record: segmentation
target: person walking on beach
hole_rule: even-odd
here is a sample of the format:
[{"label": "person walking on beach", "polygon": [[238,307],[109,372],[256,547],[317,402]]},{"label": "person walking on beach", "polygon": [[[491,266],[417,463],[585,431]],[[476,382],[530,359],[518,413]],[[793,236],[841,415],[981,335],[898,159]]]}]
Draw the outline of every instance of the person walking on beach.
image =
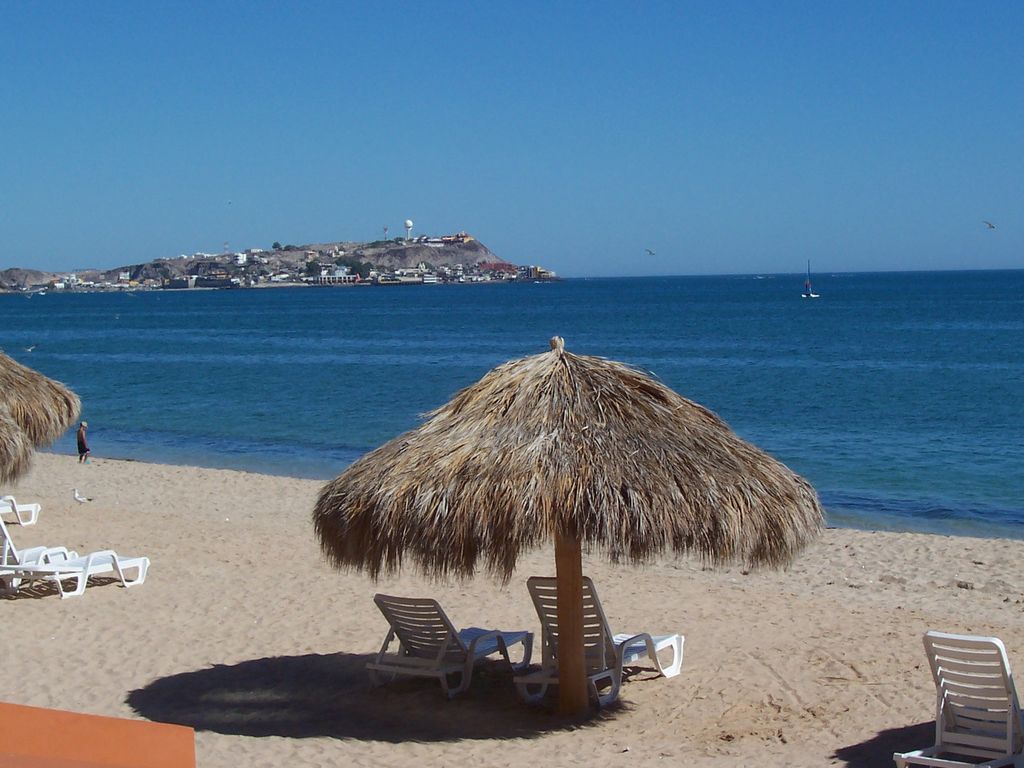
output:
[{"label": "person walking on beach", "polygon": [[86,421],[82,421],[77,431],[77,444],[79,456],[79,463],[86,462],[91,452],[88,446],[86,432],[87,432],[88,424]]}]

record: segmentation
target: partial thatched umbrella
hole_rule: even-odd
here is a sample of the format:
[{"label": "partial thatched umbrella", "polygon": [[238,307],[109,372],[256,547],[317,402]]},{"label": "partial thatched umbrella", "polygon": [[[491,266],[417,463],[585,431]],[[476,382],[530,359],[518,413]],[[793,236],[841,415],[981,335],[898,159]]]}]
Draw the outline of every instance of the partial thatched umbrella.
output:
[{"label": "partial thatched umbrella", "polygon": [[0,483],[11,482],[27,471],[31,459],[33,448],[32,444],[25,432],[20,428],[4,407],[0,406]]},{"label": "partial thatched umbrella", "polygon": [[503,579],[511,577],[519,552],[554,539],[558,582],[560,710],[569,714],[586,708],[582,626],[582,547],[603,549],[613,561],[641,562],[667,550],[697,554],[713,563],[784,564],[822,528],[823,513],[813,488],[791,470],[734,434],[714,413],[684,398],[642,372],[613,361],[566,352],[561,338],[551,340],[551,351],[500,365],[433,413],[424,424],[367,454],[322,489],[312,517],[324,552],[333,564],[367,570],[372,577],[397,570],[408,558],[433,575],[471,575],[479,563]]},{"label": "partial thatched umbrella", "polygon": [[77,395],[61,383],[52,380],[31,368],[21,364],[0,352],[0,405],[6,406],[10,414],[26,433],[36,446],[47,445],[63,434],[77,419],[80,409],[80,402]]},{"label": "partial thatched umbrella", "polygon": [[[80,410],[80,402],[78,396],[64,385],[50,379],[40,373],[17,362],[0,352],[0,408],[11,422],[18,427],[32,448],[49,444],[67,430],[77,418]],[[27,468],[27,457],[17,461],[10,457],[21,455],[15,450],[0,452],[0,480],[7,481],[12,480]],[[9,431],[0,425],[0,434],[7,436]]]}]

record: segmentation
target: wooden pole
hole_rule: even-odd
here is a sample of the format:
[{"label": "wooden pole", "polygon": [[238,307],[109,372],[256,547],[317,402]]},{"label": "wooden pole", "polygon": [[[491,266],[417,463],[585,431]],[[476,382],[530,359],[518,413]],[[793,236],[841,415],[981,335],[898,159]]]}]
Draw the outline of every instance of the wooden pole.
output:
[{"label": "wooden pole", "polygon": [[584,656],[582,574],[582,551],[580,541],[557,530],[555,544],[558,623],[559,714],[574,715],[585,712],[588,708],[588,696]]}]

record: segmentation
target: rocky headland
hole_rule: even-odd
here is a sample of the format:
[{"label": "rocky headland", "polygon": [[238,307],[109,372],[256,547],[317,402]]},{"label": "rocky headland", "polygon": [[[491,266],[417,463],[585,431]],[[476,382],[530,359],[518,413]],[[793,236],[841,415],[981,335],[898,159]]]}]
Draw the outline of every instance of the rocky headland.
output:
[{"label": "rocky headland", "polygon": [[[47,289],[94,289],[136,287],[180,287],[182,283],[193,287],[196,280],[212,284],[219,281],[223,287],[264,285],[315,281],[318,277],[348,273],[359,282],[372,281],[388,282],[409,271],[438,276],[439,281],[490,279],[513,279],[525,269],[531,277],[537,277],[536,268],[524,268],[501,259],[476,238],[463,232],[454,235],[399,238],[369,242],[341,241],[298,245],[275,243],[268,249],[253,248],[242,252],[198,253],[107,268],[87,268],[57,273],[17,267],[0,271],[0,291],[23,291]],[[546,277],[554,274],[541,270]]]}]

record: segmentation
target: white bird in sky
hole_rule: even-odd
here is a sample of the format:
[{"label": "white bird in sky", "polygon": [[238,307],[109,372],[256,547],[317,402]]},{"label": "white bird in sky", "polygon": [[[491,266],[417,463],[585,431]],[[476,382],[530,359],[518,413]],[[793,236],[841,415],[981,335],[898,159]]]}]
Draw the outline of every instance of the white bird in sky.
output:
[{"label": "white bird in sky", "polygon": [[73,497],[76,502],[83,503],[89,502],[93,500],[92,497],[88,497],[81,495],[78,489],[74,487],[73,492]]},{"label": "white bird in sky", "polygon": [[35,349],[37,345],[33,344],[25,348],[26,353],[27,352],[31,352]]},{"label": "white bird in sky", "polygon": [[991,222],[983,219],[983,223],[987,226],[988,229],[994,229],[997,227]]}]

